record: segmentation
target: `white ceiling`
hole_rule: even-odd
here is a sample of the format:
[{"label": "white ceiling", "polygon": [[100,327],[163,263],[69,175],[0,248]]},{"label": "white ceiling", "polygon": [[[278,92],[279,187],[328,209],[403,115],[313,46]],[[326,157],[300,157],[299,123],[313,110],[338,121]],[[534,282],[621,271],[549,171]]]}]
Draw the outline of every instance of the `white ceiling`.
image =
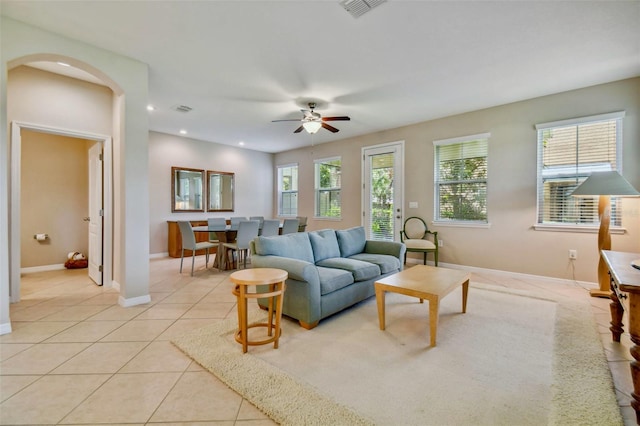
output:
[{"label": "white ceiling", "polygon": [[[231,145],[244,141],[246,148],[269,152],[278,152],[303,146],[322,143],[460,113],[640,75],[640,1],[416,1],[390,0],[357,19],[344,10],[337,0],[310,1],[0,1],[1,14],[136,59],[149,65],[149,100],[157,109],[150,113],[150,129],[174,135],[186,128],[191,138]],[[299,123],[274,123],[270,120],[303,117],[299,110],[310,100],[318,101],[321,115],[349,115],[352,121],[331,123],[341,130],[336,135],[322,129],[314,136],[304,133],[292,134]],[[177,104],[192,106],[193,111],[186,114],[170,110]]]}]

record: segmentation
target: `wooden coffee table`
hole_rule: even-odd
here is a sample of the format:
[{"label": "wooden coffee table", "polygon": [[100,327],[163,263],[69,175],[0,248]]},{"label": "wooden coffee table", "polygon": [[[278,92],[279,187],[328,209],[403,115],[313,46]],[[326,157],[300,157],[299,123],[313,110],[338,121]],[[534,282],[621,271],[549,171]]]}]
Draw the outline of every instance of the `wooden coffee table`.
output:
[{"label": "wooden coffee table", "polygon": [[442,298],[460,286],[462,286],[462,312],[466,313],[467,296],[470,277],[470,273],[459,270],[421,265],[417,265],[374,282],[378,311],[380,329],[385,331],[385,292],[391,292],[419,298],[422,304],[424,299],[429,300],[430,346],[436,346],[436,340],[438,320],[439,303]]}]

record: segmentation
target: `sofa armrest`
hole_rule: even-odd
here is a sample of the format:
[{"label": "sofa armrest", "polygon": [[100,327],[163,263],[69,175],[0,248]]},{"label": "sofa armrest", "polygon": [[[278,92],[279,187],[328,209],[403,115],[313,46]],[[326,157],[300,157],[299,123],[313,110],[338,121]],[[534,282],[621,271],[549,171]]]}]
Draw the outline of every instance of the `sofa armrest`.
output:
[{"label": "sofa armrest", "polygon": [[270,255],[265,256],[254,254],[251,255],[251,260],[252,267],[270,268],[274,268],[286,270],[289,274],[289,278],[301,281],[306,281],[319,287],[319,275],[316,266],[312,263],[297,259],[283,257]]},{"label": "sofa armrest", "polygon": [[365,244],[364,252],[374,254],[382,254],[394,256],[400,260],[402,265],[406,249],[406,246],[402,243],[390,241],[379,241],[367,240]]}]

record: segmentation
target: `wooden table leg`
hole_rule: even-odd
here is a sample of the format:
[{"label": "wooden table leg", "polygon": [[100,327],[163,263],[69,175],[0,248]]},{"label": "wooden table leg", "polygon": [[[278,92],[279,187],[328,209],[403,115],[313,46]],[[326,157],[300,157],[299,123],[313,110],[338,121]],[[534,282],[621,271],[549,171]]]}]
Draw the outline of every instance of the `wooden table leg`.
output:
[{"label": "wooden table leg", "polygon": [[436,298],[430,299],[429,300],[429,307],[430,339],[430,345],[434,348],[436,345],[436,338],[438,322],[439,314],[439,300]]},{"label": "wooden table leg", "polygon": [[634,315],[640,308],[640,294],[632,292],[629,292],[629,331],[631,339],[634,345],[631,347],[630,352],[634,360],[630,364],[631,375],[634,388],[632,395],[631,406],[636,412],[636,420],[639,425],[640,423],[640,317]]},{"label": "wooden table leg", "polygon": [[379,321],[380,330],[385,330],[385,290],[381,289],[376,286],[375,291],[378,311]]},{"label": "wooden table leg", "polygon": [[243,349],[243,353],[246,353],[248,350],[248,328],[247,305],[247,299],[245,295],[246,291],[246,286],[240,284],[240,300],[238,300],[238,305],[240,325],[240,330]]},{"label": "wooden table leg", "polygon": [[622,304],[614,290],[613,292],[612,290],[610,298],[611,300],[610,306],[611,318],[611,327],[609,328],[612,334],[612,338],[614,342],[620,342],[620,337],[624,330],[623,327],[623,314],[624,310]]},{"label": "wooden table leg", "polygon": [[462,312],[466,314],[467,299],[468,295],[469,279],[462,284]]}]

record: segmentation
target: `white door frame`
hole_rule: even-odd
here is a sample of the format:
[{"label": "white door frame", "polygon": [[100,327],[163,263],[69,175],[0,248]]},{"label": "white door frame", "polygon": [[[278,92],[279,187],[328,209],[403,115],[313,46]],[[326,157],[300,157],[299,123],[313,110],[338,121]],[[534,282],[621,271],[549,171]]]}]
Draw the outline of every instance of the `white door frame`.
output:
[{"label": "white door frame", "polygon": [[[362,182],[361,209],[362,213],[361,220],[361,224],[365,229],[369,238],[368,232],[369,232],[366,222],[366,212],[368,208],[367,202],[369,198],[367,183],[369,179],[367,175],[367,151],[374,150],[378,150],[383,151],[386,147],[390,150],[396,150],[397,156],[397,164],[399,163],[400,171],[394,175],[395,185],[399,185],[400,189],[394,198],[394,208],[397,207],[400,211],[394,211],[395,223],[399,224],[398,230],[401,229],[402,223],[404,216],[404,176],[405,172],[404,167],[404,140],[370,146],[366,146],[361,148],[362,156],[362,165],[361,169],[362,175]],[[394,232],[394,241],[400,241],[399,232]]]},{"label": "white door frame", "polygon": [[112,186],[113,176],[113,155],[112,140],[110,136],[43,125],[16,121],[11,121],[11,189],[9,226],[10,232],[9,274],[10,278],[10,301],[14,303],[20,301],[20,268],[21,260],[20,251],[21,247],[20,232],[21,154],[21,133],[23,129],[38,132],[83,139],[93,140],[102,144],[104,156],[103,204],[104,212],[103,243],[103,282],[105,287],[112,287],[113,261],[112,251],[113,247],[113,190]]}]

